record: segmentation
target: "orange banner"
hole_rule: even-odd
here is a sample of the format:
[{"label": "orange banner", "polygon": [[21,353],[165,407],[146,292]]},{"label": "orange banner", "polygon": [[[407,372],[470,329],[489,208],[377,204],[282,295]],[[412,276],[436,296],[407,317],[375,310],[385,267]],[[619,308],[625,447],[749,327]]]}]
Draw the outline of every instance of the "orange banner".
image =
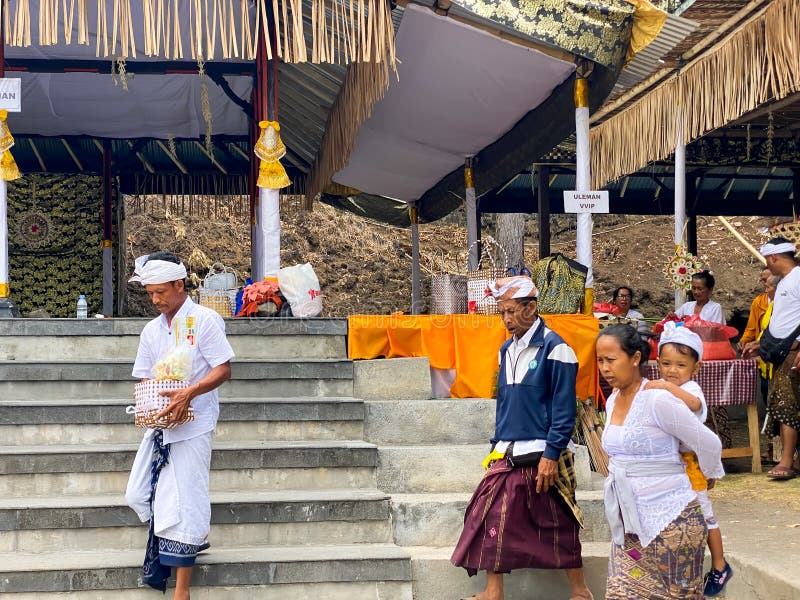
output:
[{"label": "orange banner", "polygon": [[[472,397],[485,398],[494,397],[498,367],[498,352],[508,333],[499,316],[470,315],[357,315],[349,317],[348,330],[348,353],[350,360],[362,359],[427,356],[433,369],[455,369],[456,377],[451,390],[451,397],[462,398]],[[599,384],[595,353],[595,339],[599,331],[598,322],[594,317],[576,314],[544,316],[545,323],[571,346],[578,357],[579,367],[575,390],[579,398],[598,398]]]}]

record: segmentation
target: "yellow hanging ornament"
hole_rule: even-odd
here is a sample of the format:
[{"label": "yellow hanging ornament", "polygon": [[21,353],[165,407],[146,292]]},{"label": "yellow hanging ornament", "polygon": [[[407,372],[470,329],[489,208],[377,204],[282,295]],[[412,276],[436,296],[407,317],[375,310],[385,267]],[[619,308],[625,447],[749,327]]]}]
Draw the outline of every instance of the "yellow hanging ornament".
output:
[{"label": "yellow hanging ornament", "polygon": [[14,139],[6,123],[8,111],[4,109],[0,111],[0,152],[4,152],[10,149],[14,144]]},{"label": "yellow hanging ornament", "polygon": [[0,157],[0,178],[6,181],[13,181],[21,177],[21,173],[10,151],[7,150],[2,153],[2,157]]},{"label": "yellow hanging ornament", "polygon": [[14,139],[6,123],[8,111],[4,109],[0,111],[0,151],[2,155],[0,158],[0,178],[6,181],[12,181],[22,177],[15,160],[9,150],[15,144]]},{"label": "yellow hanging ornament", "polygon": [[286,155],[286,149],[279,135],[280,126],[278,122],[272,121],[259,121],[261,133],[255,146],[254,151],[261,161],[259,168],[258,187],[273,189],[280,189],[291,185],[291,181],[279,159]]}]

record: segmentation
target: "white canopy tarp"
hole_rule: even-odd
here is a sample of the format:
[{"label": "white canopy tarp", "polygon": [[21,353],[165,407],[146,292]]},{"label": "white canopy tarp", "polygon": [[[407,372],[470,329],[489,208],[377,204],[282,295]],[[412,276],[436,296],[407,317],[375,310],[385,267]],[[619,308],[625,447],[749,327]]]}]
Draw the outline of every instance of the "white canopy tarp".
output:
[{"label": "white canopy tarp", "polygon": [[509,131],[522,117],[550,96],[554,88],[566,80],[576,68],[574,64],[516,44],[448,18],[436,15],[426,8],[410,4],[405,11],[396,39],[399,79],[392,78],[384,98],[375,105],[371,116],[359,129],[348,165],[333,177],[335,182],[369,193],[410,201],[418,199],[444,176],[463,164],[466,156],[474,155]]}]

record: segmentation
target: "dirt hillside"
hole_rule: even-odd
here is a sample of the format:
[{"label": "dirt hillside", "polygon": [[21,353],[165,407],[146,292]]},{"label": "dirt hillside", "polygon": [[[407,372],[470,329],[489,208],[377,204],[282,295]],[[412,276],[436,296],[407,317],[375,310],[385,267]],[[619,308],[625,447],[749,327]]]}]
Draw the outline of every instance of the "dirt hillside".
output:
[{"label": "dirt hillside", "polygon": [[[325,315],[386,314],[396,311],[410,312],[411,282],[411,246],[409,230],[390,227],[318,204],[312,212],[301,211],[297,202],[285,201],[282,207],[282,266],[310,261],[319,277],[323,291]],[[593,241],[596,299],[606,299],[614,286],[631,285],[636,293],[635,306],[648,317],[662,317],[672,303],[673,294],[660,270],[673,251],[673,226],[671,217],[596,216]],[[125,227],[129,272],[135,256],[160,249],[172,250],[185,259],[199,249],[212,261],[221,261],[244,277],[249,269],[249,228],[247,211],[236,211],[216,217],[174,216],[155,209],[128,215]],[[714,218],[699,218],[697,227],[700,258],[714,273],[718,282],[712,298],[721,303],[729,320],[739,326],[746,317],[752,297],[758,292],[757,281],[760,268],[757,260]],[[444,222],[420,226],[424,301],[427,308],[429,275],[443,264],[449,272],[463,271],[466,235],[457,212]],[[575,216],[557,216],[551,225],[553,235],[552,250],[575,256]],[[745,217],[729,219],[744,237],[756,246],[766,239],[763,229],[774,221],[766,218]],[[153,315],[146,298],[136,286],[128,286],[127,316]],[[533,264],[538,257],[537,216],[531,215],[526,223],[526,263]],[[493,218],[485,215],[482,225],[484,234],[494,234]],[[206,271],[198,269],[201,278]]]}]

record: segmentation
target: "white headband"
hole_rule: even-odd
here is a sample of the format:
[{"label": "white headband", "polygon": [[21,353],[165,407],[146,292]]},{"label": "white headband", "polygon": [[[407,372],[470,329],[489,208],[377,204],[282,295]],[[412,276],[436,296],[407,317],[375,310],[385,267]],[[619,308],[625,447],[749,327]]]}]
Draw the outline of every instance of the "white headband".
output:
[{"label": "white headband", "polygon": [[[486,295],[492,295],[496,300],[503,299],[511,299],[534,298],[538,297],[538,292],[531,278],[524,276],[514,276],[499,279],[493,282],[488,285]],[[505,298],[501,298],[513,291],[512,294]]]},{"label": "white headband", "polygon": [[156,260],[152,260],[148,261],[148,255],[139,257],[135,261],[135,275],[129,279],[129,282],[140,282],[142,286],[149,285],[161,284],[183,279],[187,277],[187,271],[183,263],[177,264],[168,261]]},{"label": "white headband", "polygon": [[796,251],[794,244],[785,241],[784,243],[776,244],[767,243],[762,246],[759,251],[761,255],[765,257],[772,255],[786,253],[795,253]]},{"label": "white headband", "polygon": [[700,337],[685,326],[676,324],[675,322],[666,322],[663,331],[661,334],[658,346],[659,354],[663,345],[668,343],[681,344],[687,346],[695,351],[698,356],[698,360],[702,360],[703,356],[703,343]]}]

